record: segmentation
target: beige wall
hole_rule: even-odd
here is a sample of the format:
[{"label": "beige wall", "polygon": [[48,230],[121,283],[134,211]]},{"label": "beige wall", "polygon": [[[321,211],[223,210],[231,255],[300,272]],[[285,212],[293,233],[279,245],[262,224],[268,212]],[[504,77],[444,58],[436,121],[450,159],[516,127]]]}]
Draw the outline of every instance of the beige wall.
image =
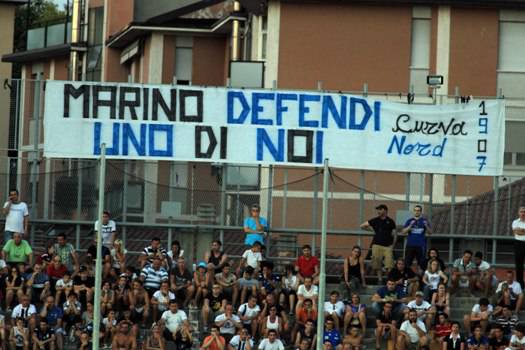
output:
[{"label": "beige wall", "polygon": [[450,58],[449,82],[450,92],[457,85],[460,89],[460,95],[489,96],[495,96],[497,92],[496,73],[498,57],[499,23],[499,11],[495,9],[452,8],[451,15]]},{"label": "beige wall", "polygon": [[296,88],[315,89],[318,81],[322,81],[324,89],[354,91],[361,90],[366,82],[370,91],[406,91],[409,83],[409,73],[411,36],[411,24],[412,8],[403,6],[380,6],[317,4],[304,3],[294,4],[281,2],[278,83],[279,88]]},{"label": "beige wall", "polygon": [[[0,4],[0,55],[11,53],[13,49],[14,15],[15,7],[11,5],[4,4]],[[2,158],[7,153],[2,150],[8,148],[9,132],[9,122],[10,90],[0,88],[0,158]],[[11,78],[11,74],[12,64],[0,62],[0,84],[6,79]],[[5,171],[6,167],[1,159],[0,160],[0,172]]]}]

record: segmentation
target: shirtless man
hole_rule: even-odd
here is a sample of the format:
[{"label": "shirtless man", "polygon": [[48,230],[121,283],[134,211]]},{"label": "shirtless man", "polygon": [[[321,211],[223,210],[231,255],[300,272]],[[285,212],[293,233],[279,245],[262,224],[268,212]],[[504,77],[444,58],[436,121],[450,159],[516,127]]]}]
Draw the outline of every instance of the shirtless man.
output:
[{"label": "shirtless man", "polygon": [[131,335],[129,322],[123,321],[118,326],[118,330],[113,339],[112,346],[112,350],[136,350],[137,346],[136,339]]}]

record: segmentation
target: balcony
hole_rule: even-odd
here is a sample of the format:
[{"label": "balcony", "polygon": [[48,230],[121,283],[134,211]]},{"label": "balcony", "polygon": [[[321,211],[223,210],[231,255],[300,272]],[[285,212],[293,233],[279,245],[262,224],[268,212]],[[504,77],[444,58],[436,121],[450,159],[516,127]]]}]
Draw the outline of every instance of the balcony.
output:
[{"label": "balcony", "polygon": [[61,20],[44,23],[41,27],[30,29],[27,34],[27,41],[26,50],[42,49],[59,45],[67,44],[71,42],[71,22],[66,22],[66,18]]}]

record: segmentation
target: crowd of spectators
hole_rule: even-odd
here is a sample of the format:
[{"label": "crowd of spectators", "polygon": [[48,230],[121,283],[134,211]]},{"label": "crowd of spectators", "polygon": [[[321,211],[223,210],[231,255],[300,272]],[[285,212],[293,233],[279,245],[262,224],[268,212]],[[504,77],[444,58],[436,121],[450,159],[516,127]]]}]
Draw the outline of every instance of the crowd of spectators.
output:
[{"label": "crowd of spectators", "polygon": [[[371,251],[371,265],[367,266],[361,247],[355,246],[345,258],[338,290],[329,290],[325,300],[318,299],[319,263],[310,246],[305,245],[296,261],[284,267],[282,274],[275,273],[274,263],[265,256],[264,247],[268,224],[259,214],[260,208],[255,204],[244,224],[247,247],[238,262],[223,252],[221,241],[214,241],[200,261],[187,261],[179,241],[174,241],[168,251],[159,237],[153,237],[137,259],[131,259],[118,236],[117,227],[108,212],[104,212],[100,235],[94,234],[102,240],[102,287],[100,300],[94,300],[94,269],[96,258],[96,237],[85,253],[77,252],[64,233],[59,233],[44,252],[35,252],[25,239],[27,230],[27,206],[20,205],[17,192],[13,190],[3,210],[7,218],[0,265],[0,298],[3,311],[0,315],[1,350],[62,350],[69,343],[82,350],[92,349],[94,321],[94,302],[100,302],[100,343],[102,347],[122,350],[126,349],[163,350],[171,347],[178,350],[195,348],[215,350],[286,349],[315,350],[318,313],[322,312],[325,318],[322,343],[324,349],[359,350],[363,348],[365,336],[375,337],[375,347],[379,350],[384,342],[391,348],[400,350],[417,348],[447,350],[525,350],[525,327],[518,322],[523,300],[522,286],[510,269],[499,282],[493,269],[480,252],[465,251],[450,267],[444,263],[436,249],[426,249],[426,236],[431,233],[430,223],[422,214],[422,206],[416,206],[412,217],[399,229],[388,215],[386,205],[377,206],[378,216],[362,224],[361,228],[375,231]],[[462,320],[451,320],[451,293],[465,293],[479,297],[479,301]],[[374,272],[379,286],[368,305],[362,302],[360,294],[367,287],[368,270]],[[395,259],[393,251],[398,232],[407,236],[406,256]],[[366,334],[368,326],[375,323],[373,334]],[[190,322],[190,315],[197,315],[198,322]]]}]

